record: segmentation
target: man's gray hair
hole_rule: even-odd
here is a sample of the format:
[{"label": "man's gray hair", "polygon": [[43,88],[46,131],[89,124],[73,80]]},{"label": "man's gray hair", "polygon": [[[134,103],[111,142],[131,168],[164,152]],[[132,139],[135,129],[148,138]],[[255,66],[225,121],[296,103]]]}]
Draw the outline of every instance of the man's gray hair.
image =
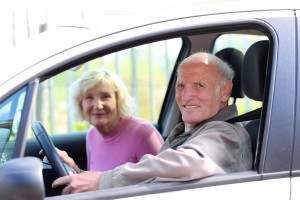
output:
[{"label": "man's gray hair", "polygon": [[235,75],[235,73],[231,66],[226,62],[222,60],[218,57],[212,54],[208,54],[209,62],[210,64],[210,62],[215,63],[218,68],[218,69],[220,73],[226,80],[230,80],[232,81]]},{"label": "man's gray hair", "polygon": [[[211,65],[212,65],[217,67],[220,74],[224,79],[228,81],[228,80],[232,81],[235,75],[235,73],[231,66],[229,64],[218,57],[210,53],[203,51],[199,52],[197,52],[190,55],[190,57],[194,55],[206,54],[207,55],[208,63],[206,64]],[[180,62],[178,69],[177,67],[177,73],[180,68],[181,63]],[[185,60],[181,61],[184,62]]]}]

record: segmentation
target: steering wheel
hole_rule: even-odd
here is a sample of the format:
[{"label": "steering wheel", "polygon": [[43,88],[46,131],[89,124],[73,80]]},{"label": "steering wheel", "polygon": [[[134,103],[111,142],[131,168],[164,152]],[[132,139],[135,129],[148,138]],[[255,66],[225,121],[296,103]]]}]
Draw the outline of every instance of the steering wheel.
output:
[{"label": "steering wheel", "polygon": [[64,176],[69,175],[65,165],[58,154],[52,141],[48,136],[48,135],[44,127],[41,122],[37,121],[36,121],[32,123],[32,129],[40,145],[44,151],[49,162],[57,176],[60,177]]}]

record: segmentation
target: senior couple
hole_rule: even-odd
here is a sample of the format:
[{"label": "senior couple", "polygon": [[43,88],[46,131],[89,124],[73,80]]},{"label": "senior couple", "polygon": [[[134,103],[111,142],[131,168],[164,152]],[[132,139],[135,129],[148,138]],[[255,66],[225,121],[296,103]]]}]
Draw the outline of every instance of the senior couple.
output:
[{"label": "senior couple", "polygon": [[[93,151],[87,152],[89,163],[95,167],[88,166],[88,171],[83,171],[78,168],[73,159],[68,156],[65,151],[57,150],[63,161],[73,167],[78,173],[58,178],[52,183],[53,188],[64,186],[62,194],[67,194],[125,186],[143,183],[170,181],[185,181],[202,178],[214,175],[249,170],[252,166],[251,140],[245,129],[240,124],[224,122],[229,119],[237,116],[237,106],[228,104],[233,84],[234,73],[230,66],[214,55],[204,52],[198,52],[188,57],[181,62],[177,70],[176,93],[176,101],[181,112],[183,121],[174,128],[163,144],[158,132],[143,120],[127,115],[115,114],[118,116],[113,124],[109,130],[101,130],[101,121],[107,120],[109,111],[104,104],[112,100],[119,101],[118,91],[112,85],[105,96],[98,97],[102,90],[107,90],[107,87],[102,87],[104,83],[98,84],[98,90],[90,87],[78,102],[82,109],[82,117],[91,123],[97,134],[87,133],[87,147],[91,146],[88,142],[94,141],[93,147],[97,153],[93,157]],[[140,155],[135,159],[130,159],[127,154],[128,161],[120,163],[111,160],[112,166],[96,167],[107,161],[101,159],[101,153],[96,149],[120,148],[115,146],[105,147],[100,147],[106,137],[118,138],[115,129],[120,129],[122,122],[125,127],[129,124],[132,129],[135,123],[141,129],[133,129],[138,140],[142,142],[141,152],[134,150],[134,155]],[[84,109],[90,102],[90,112]],[[114,136],[107,136],[108,132],[114,132]],[[128,136],[129,141],[135,142],[132,137]],[[130,120],[134,123],[125,122],[123,120]],[[97,112],[99,113],[95,116],[90,113]],[[134,145],[127,144],[127,148]],[[112,105],[117,105],[114,101]],[[96,138],[101,136],[101,140]],[[109,154],[106,150],[105,155]]]}]

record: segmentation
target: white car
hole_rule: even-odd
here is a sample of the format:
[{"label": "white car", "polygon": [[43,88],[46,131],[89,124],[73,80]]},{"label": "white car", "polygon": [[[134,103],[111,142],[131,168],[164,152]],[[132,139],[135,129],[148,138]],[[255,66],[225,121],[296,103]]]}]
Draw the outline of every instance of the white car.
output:
[{"label": "white car", "polygon": [[[300,3],[296,1],[269,2],[225,0],[223,1],[206,1],[190,3],[184,6],[159,9],[137,13],[125,14],[118,18],[102,18],[100,28],[88,28],[67,26],[50,29],[35,39],[0,56],[0,151],[1,155],[0,178],[0,197],[4,199],[162,199],[275,199],[300,199],[300,173],[300,106],[298,85],[300,81],[299,43],[300,31],[299,27]],[[85,136],[88,124],[75,122],[68,111],[68,85],[86,69],[104,67],[115,70],[126,83],[136,100],[137,110],[136,115],[151,121],[165,138],[182,118],[174,100],[175,71],[180,61],[190,54],[201,49],[216,54],[233,66],[236,73],[231,103],[237,104],[240,115],[235,121],[242,123],[248,131],[252,139],[254,160],[253,169],[249,171],[208,177],[203,179],[184,182],[167,182],[143,184],[69,195],[61,195],[61,189],[51,189],[51,183],[58,177],[57,172],[63,169],[64,165],[55,156],[48,166],[38,153],[41,148],[33,133],[33,122],[38,121],[42,122],[48,135],[45,139],[53,142],[55,146],[66,151],[82,169],[86,169]]]}]

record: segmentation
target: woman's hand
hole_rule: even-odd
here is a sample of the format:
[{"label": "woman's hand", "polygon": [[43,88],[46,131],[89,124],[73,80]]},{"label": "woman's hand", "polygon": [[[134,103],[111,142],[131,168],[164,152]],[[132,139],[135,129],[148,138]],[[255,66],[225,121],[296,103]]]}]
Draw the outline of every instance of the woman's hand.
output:
[{"label": "woman's hand", "polygon": [[[56,149],[56,150],[58,154],[64,163],[71,167],[77,174],[81,173],[81,169],[78,167],[73,158],[69,157],[66,151],[63,151],[57,148]],[[44,152],[42,148],[39,153],[40,155],[44,155]],[[46,155],[43,159],[43,160],[47,159]]]}]

